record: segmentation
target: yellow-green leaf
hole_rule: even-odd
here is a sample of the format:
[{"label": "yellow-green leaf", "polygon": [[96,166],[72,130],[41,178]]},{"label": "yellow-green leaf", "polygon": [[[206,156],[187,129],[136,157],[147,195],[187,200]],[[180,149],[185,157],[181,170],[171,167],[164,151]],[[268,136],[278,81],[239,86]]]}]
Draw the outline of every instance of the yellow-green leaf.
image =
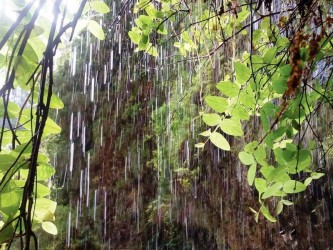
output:
[{"label": "yellow-green leaf", "polygon": [[243,131],[242,126],[239,120],[232,118],[230,119],[223,119],[220,125],[221,130],[227,134],[235,136],[243,136]]},{"label": "yellow-green leaf", "polygon": [[48,221],[44,221],[43,223],[42,221],[42,226],[43,230],[50,234],[55,235],[57,235],[58,231],[57,228],[52,222]]},{"label": "yellow-green leaf", "polygon": [[87,27],[90,32],[97,38],[100,40],[104,40],[105,39],[105,35],[103,30],[100,24],[98,23],[94,20],[89,20],[88,25]]},{"label": "yellow-green leaf", "polygon": [[209,126],[214,126],[218,125],[221,121],[221,117],[219,115],[215,114],[203,114],[203,116],[202,117],[204,122]]},{"label": "yellow-green leaf", "polygon": [[225,139],[223,135],[217,132],[213,132],[210,137],[211,142],[216,146],[219,148],[223,150],[230,151],[230,147],[229,142]]},{"label": "yellow-green leaf", "polygon": [[205,100],[207,104],[207,105],[216,111],[221,113],[226,111],[228,108],[228,102],[226,98],[224,98],[216,96],[207,96],[206,98],[205,96]]}]

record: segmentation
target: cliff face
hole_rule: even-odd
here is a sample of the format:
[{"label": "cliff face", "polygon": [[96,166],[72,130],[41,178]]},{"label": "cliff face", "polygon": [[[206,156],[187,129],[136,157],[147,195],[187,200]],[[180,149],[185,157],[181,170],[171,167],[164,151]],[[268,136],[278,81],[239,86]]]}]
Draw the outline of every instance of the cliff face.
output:
[{"label": "cliff face", "polygon": [[[64,63],[64,73],[57,79],[62,82],[59,91],[67,108],[59,114],[59,121],[64,129],[62,137],[70,143],[59,150],[55,158],[59,185],[64,187],[58,196],[59,205],[68,209],[63,215],[67,222],[63,230],[63,241],[59,246],[74,249],[154,249],[289,249],[331,249],[333,236],[332,165],[326,164],[326,177],[312,184],[309,190],[294,199],[295,205],[288,208],[275,224],[261,218],[256,222],[249,207],[257,207],[258,195],[248,185],[245,177],[246,170],[237,159],[237,148],[245,141],[228,138],[235,150],[231,152],[224,152],[209,144],[203,151],[198,151],[194,145],[203,126],[198,115],[202,102],[202,92],[210,88],[209,82],[221,76],[213,69],[198,70],[192,61],[164,65],[163,59],[155,59],[143,54],[134,54],[132,46],[127,36],[127,27],[133,18],[128,12],[131,6],[123,6],[113,4],[112,21],[121,15],[121,19],[116,22],[105,21],[105,26],[110,29],[105,42],[96,42],[87,34],[71,48],[71,58],[76,55],[78,64],[73,65],[74,59]],[[257,128],[255,119],[247,128],[249,137]],[[318,118],[318,123],[328,115],[323,113]],[[319,125],[317,130],[333,128]],[[174,50],[166,47],[169,54]],[[74,66],[76,73],[72,74]]]}]

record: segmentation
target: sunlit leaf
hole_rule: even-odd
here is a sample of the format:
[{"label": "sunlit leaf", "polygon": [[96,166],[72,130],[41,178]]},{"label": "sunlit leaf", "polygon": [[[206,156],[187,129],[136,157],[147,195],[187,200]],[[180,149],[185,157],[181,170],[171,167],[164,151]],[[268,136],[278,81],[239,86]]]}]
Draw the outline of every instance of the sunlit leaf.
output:
[{"label": "sunlit leaf", "polygon": [[271,215],[268,209],[265,205],[262,205],[260,209],[260,210],[265,217],[267,219],[272,222],[276,222],[276,218]]},{"label": "sunlit leaf", "polygon": [[55,169],[49,164],[45,163],[40,163],[37,168],[37,180],[47,180],[55,173]]},{"label": "sunlit leaf", "polygon": [[225,138],[224,136],[217,132],[213,132],[209,137],[212,143],[219,148],[223,150],[230,151],[230,147],[229,143]]},{"label": "sunlit leaf", "polygon": [[258,165],[254,163],[254,164],[251,165],[248,171],[247,176],[248,183],[251,187],[252,186],[255,178],[257,166]]},{"label": "sunlit leaf", "polygon": [[276,54],[277,49],[276,47],[272,47],[268,49],[267,50],[265,54],[264,53],[263,59],[264,63],[268,64],[271,63],[271,62],[275,56]]},{"label": "sunlit leaf", "polygon": [[204,122],[209,126],[214,126],[218,125],[221,121],[221,117],[219,115],[215,114],[203,114],[202,117]]},{"label": "sunlit leaf", "polygon": [[283,210],[283,202],[281,201],[279,201],[276,208],[276,215],[279,215]]},{"label": "sunlit leaf", "polygon": [[268,198],[272,196],[273,196],[280,191],[283,186],[283,184],[279,182],[278,182],[274,184],[266,188],[266,189],[261,198],[264,199]]},{"label": "sunlit leaf", "polygon": [[100,40],[104,40],[105,39],[105,35],[103,30],[100,24],[98,23],[94,20],[89,20],[87,27],[87,28],[94,36]]},{"label": "sunlit leaf", "polygon": [[283,191],[287,193],[298,193],[304,191],[306,188],[306,184],[305,186],[302,182],[294,180],[290,180],[286,182],[285,182],[283,186]]},{"label": "sunlit leaf", "polygon": [[199,134],[201,135],[207,137],[211,135],[211,129],[209,129],[205,131],[201,133]]},{"label": "sunlit leaf", "polygon": [[223,94],[229,97],[234,97],[238,95],[240,89],[236,83],[232,83],[231,81],[221,81],[223,82],[219,82],[216,86]]},{"label": "sunlit leaf", "polygon": [[256,189],[257,189],[260,194],[264,192],[266,189],[266,181],[264,179],[260,178],[255,178],[255,181],[254,181]]},{"label": "sunlit leaf", "polygon": [[134,31],[129,31],[128,34],[131,40],[134,44],[139,44],[139,43],[141,39],[141,34],[138,33]]},{"label": "sunlit leaf", "polygon": [[47,118],[44,130],[44,135],[57,134],[61,132],[61,127],[56,124],[51,118]]},{"label": "sunlit leaf", "polygon": [[263,176],[265,179],[269,179],[268,178],[271,173],[275,168],[272,166],[264,166],[260,168],[260,172]]},{"label": "sunlit leaf", "polygon": [[50,195],[51,191],[48,187],[40,183],[37,183],[37,189],[36,187],[37,193],[37,198],[40,198]]},{"label": "sunlit leaf", "polygon": [[52,93],[50,104],[50,108],[57,109],[62,109],[64,107],[64,103],[62,101],[57,95],[53,94]]},{"label": "sunlit leaf", "polygon": [[251,70],[246,66],[242,63],[238,62],[234,62],[235,69],[236,79],[238,83],[244,85],[249,79],[251,75]]},{"label": "sunlit leaf", "polygon": [[50,212],[54,214],[56,209],[57,204],[56,202],[49,199],[43,198],[37,198],[36,201],[36,210],[37,208],[40,209],[46,209],[50,211]]},{"label": "sunlit leaf", "polygon": [[311,176],[313,179],[318,179],[324,176],[326,174],[323,173],[313,172],[312,171]]},{"label": "sunlit leaf", "polygon": [[311,177],[310,177],[306,178],[306,180],[304,181],[304,185],[307,186],[312,182],[313,178]]},{"label": "sunlit leaf", "polygon": [[92,9],[98,13],[102,14],[106,14],[106,13],[110,12],[110,10],[107,4],[102,1],[90,1],[92,2],[88,2],[88,3]]},{"label": "sunlit leaf", "polygon": [[216,96],[207,96],[206,95],[205,100],[207,104],[207,105],[216,111],[221,113],[226,111],[228,108],[228,102],[226,98],[224,98]]},{"label": "sunlit leaf", "polygon": [[147,54],[151,55],[155,57],[156,57],[158,56],[158,52],[155,46],[149,45],[151,46],[148,46],[146,50]]},{"label": "sunlit leaf", "polygon": [[9,167],[13,164],[16,159],[17,158],[9,154],[1,154],[0,157],[0,172],[4,172],[8,170]]},{"label": "sunlit leaf", "polygon": [[244,151],[240,152],[239,152],[238,156],[241,162],[245,165],[251,165],[255,163],[255,161],[253,155]]},{"label": "sunlit leaf", "polygon": [[284,77],[281,77],[277,79],[272,82],[272,85],[275,92],[279,94],[283,94],[287,89],[288,88],[287,83],[287,81],[288,79]]},{"label": "sunlit leaf", "polygon": [[245,145],[244,150],[246,152],[250,153],[254,152],[254,151],[258,146],[259,143],[257,141],[253,141]]},{"label": "sunlit leaf", "polygon": [[57,228],[52,222],[48,221],[44,221],[43,223],[42,221],[42,226],[43,230],[50,234],[55,235],[57,235],[58,231]]},{"label": "sunlit leaf", "polygon": [[4,213],[8,216],[16,214],[20,206],[23,192],[22,188],[17,190],[15,190],[8,192],[4,193],[0,193],[0,211]]},{"label": "sunlit leaf", "polygon": [[205,144],[206,143],[198,143],[194,145],[196,146],[194,147],[199,148],[203,148]]},{"label": "sunlit leaf", "polygon": [[242,105],[238,104],[232,109],[231,113],[232,115],[232,117],[237,118],[243,120],[249,120],[250,115],[249,114],[249,113]]},{"label": "sunlit leaf", "polygon": [[235,136],[243,136],[243,131],[242,126],[239,120],[235,119],[236,118],[233,118],[229,119],[223,119],[220,125],[221,130],[227,134]]},{"label": "sunlit leaf", "polygon": [[149,35],[143,34],[142,33],[138,46],[139,49],[142,50],[148,49],[149,43]]},{"label": "sunlit leaf", "polygon": [[286,200],[282,199],[281,202],[285,205],[289,206],[294,204],[294,203],[288,200]]}]

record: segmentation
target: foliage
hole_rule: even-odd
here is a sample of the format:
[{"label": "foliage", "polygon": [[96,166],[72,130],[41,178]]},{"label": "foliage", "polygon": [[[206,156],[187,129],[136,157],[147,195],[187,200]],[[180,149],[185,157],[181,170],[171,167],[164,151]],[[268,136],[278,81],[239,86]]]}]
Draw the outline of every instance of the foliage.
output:
[{"label": "foliage", "polygon": [[[155,2],[141,0],[135,5],[134,13],[140,13],[129,33],[132,42],[137,45],[137,51],[143,50],[154,56],[158,56],[158,45],[162,46],[171,39],[177,40],[174,45],[186,60],[197,60],[200,64],[219,54],[219,50],[230,51],[232,61],[223,59],[218,62],[225,68],[223,77],[216,85],[217,93],[209,94],[204,98],[208,108],[201,113],[202,119],[209,129],[199,134],[207,139],[195,145],[202,149],[208,142],[225,151],[235,150],[227,139],[225,135],[241,138],[247,143],[237,155],[244,166],[248,166],[247,175],[248,184],[257,190],[259,199],[259,210],[251,209],[254,213],[257,221],[261,212],[269,221],[276,222],[276,215],[281,213],[284,207],[294,204],[288,200],[289,195],[303,192],[312,181],[322,177],[324,167],[313,165],[313,151],[323,149],[328,151],[330,147],[321,140],[313,128],[313,120],[324,105],[332,107],[332,75],[324,76],[332,60],[333,50],[332,29],[333,19],[324,10],[329,9],[328,3],[314,1],[302,2],[290,9],[271,10],[270,1],[265,1],[265,12],[260,6],[263,1],[259,1],[257,5],[240,1],[231,1],[218,6],[198,1],[192,6],[185,1],[165,0]],[[249,45],[250,51],[240,47],[235,46],[241,41]],[[255,124],[252,135],[243,128],[250,126],[251,121]],[[271,208],[275,203],[271,200],[277,200],[273,216]]]},{"label": "foliage", "polygon": [[[1,111],[0,116],[2,125],[0,135],[0,232],[0,246],[10,248],[15,238],[22,238],[19,244],[21,249],[38,248],[37,238],[34,231],[40,228],[52,235],[56,235],[58,231],[54,223],[57,203],[50,198],[50,179],[56,170],[50,165],[50,158],[43,152],[42,142],[47,136],[60,133],[61,129],[49,115],[50,109],[62,109],[64,105],[60,98],[52,92],[53,82],[54,59],[57,49],[61,42],[65,43],[72,39],[74,30],[82,12],[87,13],[88,19],[87,29],[98,38],[103,39],[104,35],[100,26],[93,18],[99,13],[104,14],[110,10],[103,2],[97,1],[89,2],[85,7],[86,1],[78,2],[75,14],[67,10],[67,5],[60,0],[54,1],[41,1],[36,2],[14,1],[7,1],[4,6],[8,7],[1,11],[2,25],[0,31],[0,68],[1,76],[0,95],[2,99],[0,106]],[[53,20],[46,15],[50,10],[53,14]]]}]

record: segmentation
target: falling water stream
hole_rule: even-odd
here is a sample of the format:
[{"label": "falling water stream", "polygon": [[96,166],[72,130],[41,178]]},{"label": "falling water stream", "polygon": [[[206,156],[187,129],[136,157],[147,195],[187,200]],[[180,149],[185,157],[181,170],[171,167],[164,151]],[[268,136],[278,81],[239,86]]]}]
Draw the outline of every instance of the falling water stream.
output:
[{"label": "falling water stream", "polygon": [[[210,81],[217,81],[223,77],[219,73],[207,71],[195,62],[187,61],[178,62],[175,56],[177,52],[170,43],[159,50],[159,57],[155,59],[148,55],[135,53],[127,34],[130,23],[135,22],[130,1],[111,1],[109,14],[101,19],[101,24],[108,31],[104,42],[96,41],[88,32],[71,45],[69,65],[58,91],[67,109],[60,112],[58,120],[66,133],[67,146],[55,155],[56,169],[67,198],[57,205],[68,206],[66,232],[62,232],[67,248],[76,249],[266,249],[282,249],[286,247],[279,233],[280,227],[286,221],[292,222],[299,232],[299,240],[304,240],[309,249],[331,249],[333,243],[327,243],[326,238],[333,239],[332,176],[327,176],[324,182],[312,186],[305,195],[315,204],[289,209],[279,223],[274,224],[263,220],[256,224],[249,208],[257,204],[257,194],[248,187],[243,167],[237,159],[236,153],[222,151],[211,145],[200,151],[193,146],[198,140],[198,134],[203,125],[198,116],[201,108],[203,92]],[[224,55],[217,54],[207,62],[216,65],[214,70],[220,70],[218,63]],[[322,248],[313,248],[314,243]]]}]

